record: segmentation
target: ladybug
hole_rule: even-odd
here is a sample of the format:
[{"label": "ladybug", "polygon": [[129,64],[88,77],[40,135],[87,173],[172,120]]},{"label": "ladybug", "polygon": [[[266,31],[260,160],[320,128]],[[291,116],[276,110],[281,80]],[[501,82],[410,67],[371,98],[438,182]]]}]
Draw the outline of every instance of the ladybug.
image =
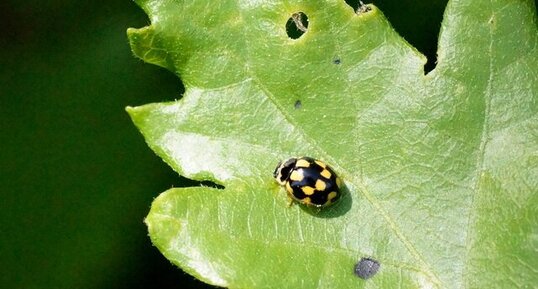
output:
[{"label": "ladybug", "polygon": [[279,162],[273,174],[274,177],[279,184],[285,187],[288,194],[293,200],[305,205],[319,208],[328,206],[333,204],[341,198],[341,181],[330,167],[322,161],[307,157],[298,157]]}]

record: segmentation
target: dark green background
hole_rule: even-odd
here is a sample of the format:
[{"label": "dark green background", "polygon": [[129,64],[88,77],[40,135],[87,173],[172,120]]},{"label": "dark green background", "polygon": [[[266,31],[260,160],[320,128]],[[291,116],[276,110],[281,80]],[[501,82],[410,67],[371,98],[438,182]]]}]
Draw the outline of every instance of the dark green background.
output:
[{"label": "dark green background", "polygon": [[[93,1],[4,1],[0,1],[0,188],[1,192],[0,207],[0,288],[202,288],[202,284],[173,266],[151,245],[143,220],[154,197],[172,186],[193,185],[178,176],[150,151],[124,111],[124,106],[177,99],[183,90],[180,80],[167,71],[132,57],[125,32],[128,27],[141,27],[150,23],[147,17],[133,2],[125,0]],[[429,67],[433,67],[437,37],[445,1],[380,1],[375,2],[404,37],[430,58]]]}]

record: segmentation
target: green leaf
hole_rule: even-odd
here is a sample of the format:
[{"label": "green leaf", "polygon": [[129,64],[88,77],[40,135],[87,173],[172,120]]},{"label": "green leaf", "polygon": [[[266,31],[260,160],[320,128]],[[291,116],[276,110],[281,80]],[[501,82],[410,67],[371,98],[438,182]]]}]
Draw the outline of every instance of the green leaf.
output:
[{"label": "green leaf", "polygon": [[[127,109],[151,148],[181,175],[197,180],[210,180],[225,187],[221,189],[206,187],[174,188],[157,197],[146,220],[152,241],[170,261],[207,283],[234,288],[531,288],[538,283],[538,122],[537,114],[538,66],[536,11],[533,1],[451,1],[446,10],[439,43],[437,68],[424,76],[425,58],[398,35],[376,7],[357,15],[344,1],[189,1],[137,0],[150,17],[152,26],[128,32],[135,55],[147,61],[167,68],[180,75],[187,89],[182,100]],[[344,198],[334,206],[317,213],[297,205],[287,208],[287,196],[271,177],[278,160],[304,155],[324,160],[342,177],[347,188]],[[301,11],[308,17],[308,31],[296,40],[288,38],[284,26],[293,13]],[[353,275],[354,265],[363,257],[372,257],[382,265],[378,273],[366,281]]]}]

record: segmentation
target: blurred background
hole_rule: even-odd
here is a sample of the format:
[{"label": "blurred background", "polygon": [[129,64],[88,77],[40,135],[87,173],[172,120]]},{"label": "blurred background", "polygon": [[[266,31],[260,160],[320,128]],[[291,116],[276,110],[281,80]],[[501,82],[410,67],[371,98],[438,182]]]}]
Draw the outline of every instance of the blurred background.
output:
[{"label": "blurred background", "polygon": [[[39,0],[1,0],[0,5],[0,266],[0,288],[213,288],[194,279],[169,263],[151,244],[143,221],[154,198],[169,187],[197,185],[180,177],[151,152],[124,110],[125,106],[178,99],[184,90],[180,80],[168,71],[142,62],[132,56],[125,33],[127,27],[141,27],[149,24],[148,17],[130,0],[108,0],[104,4],[97,1]],[[434,67],[438,32],[446,0],[421,1],[407,0],[380,0],[375,2],[403,37],[429,58],[428,70]],[[348,4],[356,8],[359,2],[349,0]]]}]

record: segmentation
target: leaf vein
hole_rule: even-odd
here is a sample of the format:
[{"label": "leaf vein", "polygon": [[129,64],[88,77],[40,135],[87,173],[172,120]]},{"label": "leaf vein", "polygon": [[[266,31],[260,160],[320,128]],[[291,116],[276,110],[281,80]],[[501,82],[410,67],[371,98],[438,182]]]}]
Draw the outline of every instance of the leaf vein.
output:
[{"label": "leaf vein", "polygon": [[[471,211],[469,214],[467,221],[465,243],[466,244],[465,255],[462,273],[462,280],[466,288],[470,286],[469,281],[466,274],[469,263],[469,256],[472,248],[470,231],[475,227],[472,224],[476,221],[477,215],[475,204],[477,198],[477,194],[480,194],[479,188],[481,176],[484,170],[485,149],[489,138],[489,118],[491,102],[490,97],[492,92],[493,72],[493,35],[492,26],[489,24],[489,32],[488,34],[489,38],[488,55],[489,61],[488,74],[488,78],[484,95],[484,114],[480,140],[475,166],[476,170],[475,172],[473,189],[471,191],[476,193],[472,194],[469,208]],[[495,15],[494,11],[491,11],[491,19]],[[492,2],[490,6],[494,6]]]},{"label": "leaf vein", "polygon": [[401,231],[392,218],[381,206],[377,199],[371,194],[369,192],[364,184],[349,172],[339,165],[339,163],[323,150],[319,144],[315,141],[296,123],[292,119],[278,103],[273,95],[254,75],[252,79],[266,95],[271,102],[289,123],[300,132],[304,139],[311,144],[313,148],[319,151],[323,158],[331,162],[332,165],[339,171],[350,177],[357,186],[369,203],[373,205],[376,210],[380,213],[384,220],[388,223],[389,227],[402,242],[411,255],[424,267],[425,275],[435,284],[440,288],[440,280],[433,271],[430,264],[427,263],[424,258],[413,245],[409,240]]}]

